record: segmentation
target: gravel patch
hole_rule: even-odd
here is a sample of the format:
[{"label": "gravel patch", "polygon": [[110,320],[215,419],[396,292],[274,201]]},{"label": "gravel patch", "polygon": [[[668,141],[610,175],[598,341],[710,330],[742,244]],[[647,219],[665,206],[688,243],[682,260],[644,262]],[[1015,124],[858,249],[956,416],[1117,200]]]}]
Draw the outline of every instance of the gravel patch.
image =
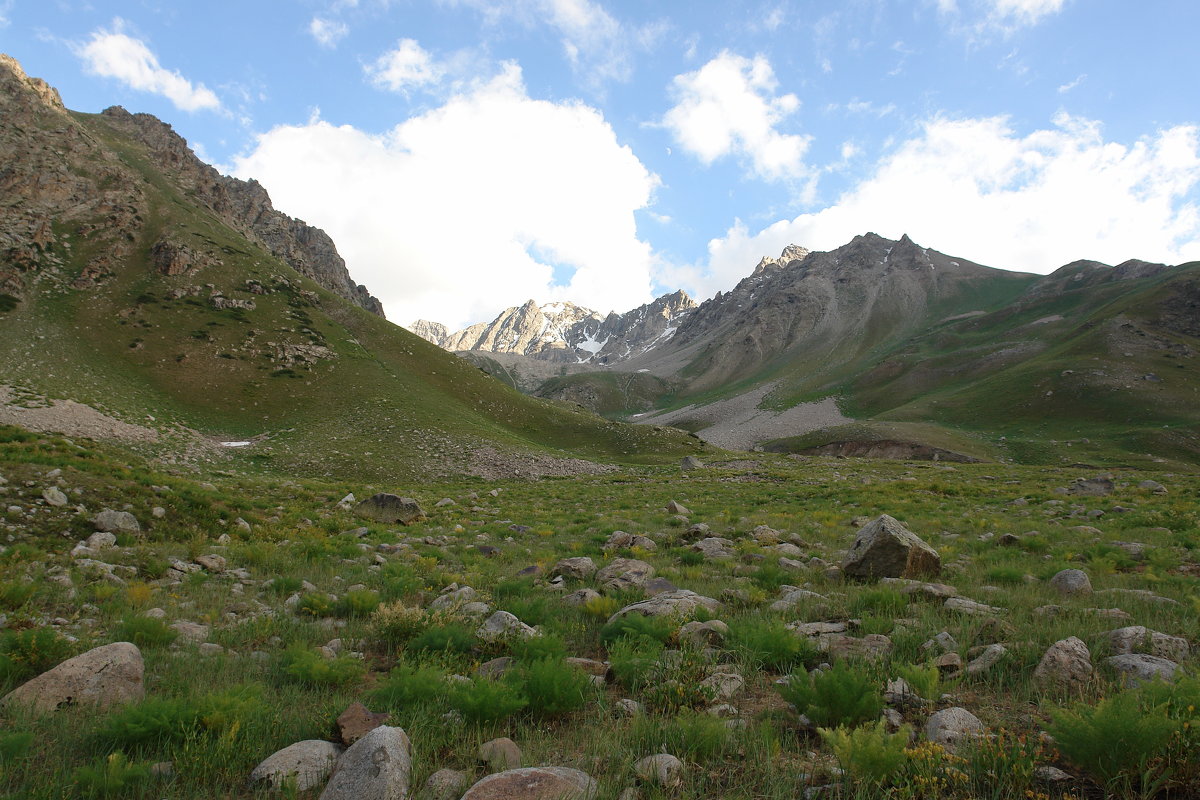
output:
[{"label": "gravel patch", "polygon": [[129,442],[158,442],[159,432],[151,428],[124,422],[86,405],[70,400],[45,400],[31,408],[13,402],[18,398],[10,386],[0,386],[0,423],[16,425],[32,431],[47,433],[57,433],[70,437],[81,437]]}]

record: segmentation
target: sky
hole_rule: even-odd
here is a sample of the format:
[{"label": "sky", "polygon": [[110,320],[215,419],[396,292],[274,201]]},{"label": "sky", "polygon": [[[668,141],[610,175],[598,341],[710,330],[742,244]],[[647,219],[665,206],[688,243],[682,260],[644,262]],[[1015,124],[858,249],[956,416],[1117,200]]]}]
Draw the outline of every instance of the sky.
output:
[{"label": "sky", "polygon": [[126,0],[0,0],[0,49],[60,90],[67,107],[89,113],[115,104],[164,119],[222,173],[263,183],[278,208],[332,235],[353,277],[383,301],[388,318],[403,325],[421,317],[459,328],[521,303],[568,300],[601,312],[624,311],[681,287],[699,301],[732,287],[766,255],[776,256],[789,243],[826,251],[869,231],[894,239],[906,233],[921,245],[993,267],[1044,273],[1082,257],[1113,264],[1132,258],[1177,263],[1200,258],[1200,67],[1193,50],[1200,8],[1196,0],[691,0],[411,0]]}]

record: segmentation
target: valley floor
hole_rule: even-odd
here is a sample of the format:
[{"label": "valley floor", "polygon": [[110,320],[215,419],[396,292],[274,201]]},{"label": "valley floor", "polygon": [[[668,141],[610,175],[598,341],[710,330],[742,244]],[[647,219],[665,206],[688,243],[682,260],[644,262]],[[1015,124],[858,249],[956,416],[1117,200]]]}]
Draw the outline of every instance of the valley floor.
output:
[{"label": "valley floor", "polygon": [[[110,642],[133,642],[145,661],[144,699],[103,709],[74,704],[43,714],[11,702],[0,707],[0,798],[240,798],[272,794],[268,785],[248,783],[257,764],[292,743],[318,739],[339,751],[338,716],[357,699],[411,739],[411,794],[457,799],[485,775],[516,765],[570,767],[591,777],[596,798],[995,797],[1199,797],[1200,689],[1194,652],[1200,621],[1200,475],[1118,471],[1109,482],[1090,469],[757,456],[689,471],[655,466],[533,480],[466,479],[400,486],[171,472],[147,465],[121,449],[0,427],[0,695],[75,655]],[[861,526],[883,514],[894,517],[940,554],[941,574],[916,580],[848,581],[840,567]],[[382,491],[414,498],[428,517],[405,527],[355,514],[356,502]],[[1127,687],[1129,664],[1173,672],[1174,682]],[[317,798],[326,782],[322,772],[308,789],[285,787],[283,796]],[[662,752],[680,759],[649,766],[640,760]],[[480,746],[502,736],[517,748],[492,746],[481,759]],[[450,789],[426,786],[440,770]]]}]

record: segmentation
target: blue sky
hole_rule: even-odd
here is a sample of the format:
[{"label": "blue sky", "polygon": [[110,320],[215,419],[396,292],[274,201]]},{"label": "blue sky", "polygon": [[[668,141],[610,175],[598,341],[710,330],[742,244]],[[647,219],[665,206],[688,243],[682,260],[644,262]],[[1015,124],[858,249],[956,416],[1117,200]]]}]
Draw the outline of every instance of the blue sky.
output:
[{"label": "blue sky", "polygon": [[403,324],[421,316],[461,327],[528,299],[574,301],[600,311],[623,310],[681,287],[700,299],[727,288],[789,242],[826,250],[868,230],[895,238],[906,232],[923,245],[995,267],[1046,272],[1079,257],[1115,263],[1134,257],[1175,262],[1200,258],[1200,110],[1192,35],[1200,26],[1200,5],[1191,0],[882,0],[658,3],[587,0],[324,0],[237,2],[0,0],[0,48],[60,90],[69,108],[94,112],[113,104],[162,117],[223,172],[262,181],[278,207],[331,233],[355,277],[383,299],[390,319]]}]

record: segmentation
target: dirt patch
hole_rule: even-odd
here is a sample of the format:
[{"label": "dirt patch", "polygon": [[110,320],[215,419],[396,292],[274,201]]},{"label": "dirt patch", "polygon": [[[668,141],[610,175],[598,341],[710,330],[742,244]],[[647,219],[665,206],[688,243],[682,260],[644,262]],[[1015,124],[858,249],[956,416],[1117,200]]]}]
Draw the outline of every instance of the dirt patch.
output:
[{"label": "dirt patch", "polygon": [[489,446],[479,446],[472,449],[469,455],[442,465],[448,475],[472,475],[488,480],[496,480],[512,478],[530,478],[601,474],[617,471],[617,466],[588,461],[583,459],[557,457],[543,454],[503,452]]},{"label": "dirt patch", "polygon": [[670,425],[677,422],[686,422],[705,426],[695,432],[699,437],[716,446],[732,450],[749,450],[762,441],[801,435],[816,430],[845,424],[854,421],[841,413],[834,398],[830,397],[819,401],[800,404],[782,411],[758,407],[776,384],[768,384],[754,390],[704,406],[688,406],[677,410],[638,418],[635,424]]},{"label": "dirt patch", "polygon": [[153,443],[159,441],[159,433],[154,429],[121,421],[90,406],[70,400],[52,400],[20,394],[10,386],[0,386],[0,423],[16,425],[32,431],[61,434],[70,437],[79,437],[135,443]]}]

